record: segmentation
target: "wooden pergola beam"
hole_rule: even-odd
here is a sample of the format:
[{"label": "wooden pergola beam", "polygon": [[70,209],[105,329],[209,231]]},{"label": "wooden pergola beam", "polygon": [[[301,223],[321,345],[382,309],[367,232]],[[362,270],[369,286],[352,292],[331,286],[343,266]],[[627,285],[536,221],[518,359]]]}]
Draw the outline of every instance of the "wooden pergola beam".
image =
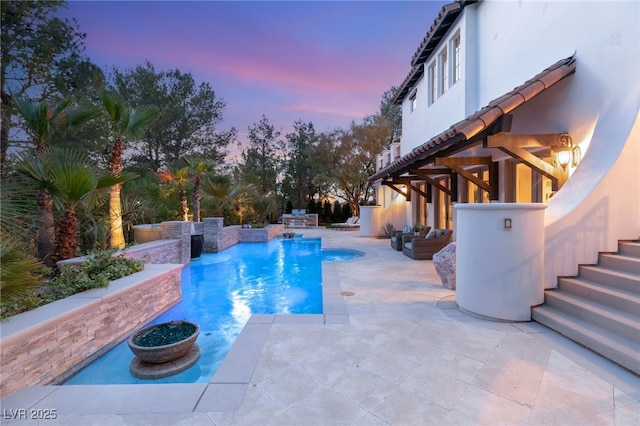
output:
[{"label": "wooden pergola beam", "polygon": [[[498,199],[498,192],[497,187],[491,185],[491,183],[487,183],[474,174],[468,171],[461,166],[466,165],[491,165],[495,162],[491,161],[491,157],[440,157],[435,159],[435,165],[442,165],[447,167],[484,190],[490,195],[490,199]],[[490,182],[492,181],[491,176],[498,168],[490,167]]]},{"label": "wooden pergola beam", "polygon": [[516,135],[502,133],[488,136],[485,146],[489,148],[497,148],[513,157],[518,159],[530,167],[551,180],[552,184],[552,190],[557,191],[566,181],[567,177],[567,172],[556,166],[550,164],[535,155],[524,149],[524,147],[557,147],[566,145],[567,134]]},{"label": "wooden pergola beam", "polygon": [[[434,172],[435,169],[412,169],[410,172],[415,174],[421,179],[433,186],[444,192],[450,196],[455,198],[454,193],[452,189],[448,188],[430,176],[434,174],[446,174],[453,176],[453,174],[450,170],[444,169],[438,170],[437,173]],[[457,195],[457,190],[455,194]]]}]

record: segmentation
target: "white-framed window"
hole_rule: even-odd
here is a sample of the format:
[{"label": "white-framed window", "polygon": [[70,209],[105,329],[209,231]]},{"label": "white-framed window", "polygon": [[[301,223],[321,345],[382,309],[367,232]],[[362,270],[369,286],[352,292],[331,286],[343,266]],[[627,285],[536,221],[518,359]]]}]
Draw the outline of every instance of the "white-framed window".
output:
[{"label": "white-framed window", "polygon": [[444,94],[448,88],[448,67],[449,63],[448,58],[448,53],[446,49],[439,54],[439,75],[440,95]]},{"label": "white-framed window", "polygon": [[415,111],[417,108],[417,90],[414,90],[410,97],[410,108],[411,112]]},{"label": "white-framed window", "polygon": [[429,92],[428,103],[429,105],[433,104],[437,98],[437,85],[436,70],[436,66],[435,62],[428,66],[427,70],[428,80],[428,94]]},{"label": "white-framed window", "polygon": [[459,81],[461,77],[461,39],[459,33],[454,36],[452,41],[453,61],[452,67],[453,69],[453,84]]}]

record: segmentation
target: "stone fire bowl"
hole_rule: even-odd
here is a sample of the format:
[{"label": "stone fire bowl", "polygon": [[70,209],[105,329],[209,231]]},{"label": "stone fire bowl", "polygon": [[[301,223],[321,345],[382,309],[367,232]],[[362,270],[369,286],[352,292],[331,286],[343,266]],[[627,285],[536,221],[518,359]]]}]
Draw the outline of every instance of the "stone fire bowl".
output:
[{"label": "stone fire bowl", "polygon": [[[194,344],[199,334],[200,329],[198,324],[186,321],[173,321],[165,323],[157,324],[142,329],[134,333],[128,340],[128,344],[131,350],[140,360],[148,363],[157,364],[168,362],[184,356],[191,348]],[[167,344],[155,346],[143,346],[139,344],[144,337],[159,330],[175,331],[177,327],[182,329],[183,334],[189,335],[181,340]]]}]

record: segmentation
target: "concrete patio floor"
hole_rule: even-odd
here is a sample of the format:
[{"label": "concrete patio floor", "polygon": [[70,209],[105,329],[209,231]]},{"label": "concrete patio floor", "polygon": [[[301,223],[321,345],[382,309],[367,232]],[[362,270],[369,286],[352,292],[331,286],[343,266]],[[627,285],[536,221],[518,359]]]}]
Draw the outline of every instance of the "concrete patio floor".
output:
[{"label": "concrete patio floor", "polygon": [[[253,315],[210,383],[169,385],[50,386],[25,388],[2,400],[2,424],[123,425],[451,425],[640,425],[640,378],[537,323],[505,323],[479,319],[460,312],[455,303],[455,292],[443,289],[431,261],[415,261],[390,248],[389,241],[362,237],[356,232],[308,229],[296,231],[307,236],[322,236],[324,247],[353,248],[367,253],[361,260],[327,263],[323,267],[325,290],[325,315]],[[46,412],[38,410],[56,410],[55,420],[31,419]]]}]

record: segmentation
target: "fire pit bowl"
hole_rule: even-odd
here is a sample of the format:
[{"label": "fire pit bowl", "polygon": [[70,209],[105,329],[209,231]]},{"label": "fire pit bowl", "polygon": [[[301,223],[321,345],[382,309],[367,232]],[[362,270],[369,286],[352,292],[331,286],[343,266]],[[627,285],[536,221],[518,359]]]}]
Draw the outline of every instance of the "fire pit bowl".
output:
[{"label": "fire pit bowl", "polygon": [[183,356],[189,351],[194,344],[199,334],[200,329],[198,324],[182,320],[157,324],[144,328],[134,333],[128,340],[128,345],[131,350],[140,360],[148,363],[157,364],[165,363],[174,360]]}]

